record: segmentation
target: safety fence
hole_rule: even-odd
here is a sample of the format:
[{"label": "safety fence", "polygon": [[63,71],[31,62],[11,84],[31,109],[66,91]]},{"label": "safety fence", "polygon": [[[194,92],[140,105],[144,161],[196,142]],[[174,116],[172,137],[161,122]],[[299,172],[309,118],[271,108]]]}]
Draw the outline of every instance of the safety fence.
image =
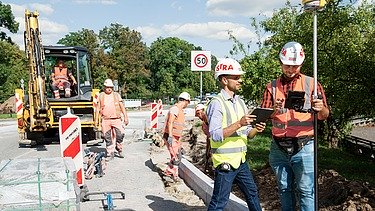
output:
[{"label": "safety fence", "polygon": [[375,142],[354,136],[351,135],[344,139],[344,146],[348,151],[353,152],[362,156],[368,157],[372,159],[375,159]]}]

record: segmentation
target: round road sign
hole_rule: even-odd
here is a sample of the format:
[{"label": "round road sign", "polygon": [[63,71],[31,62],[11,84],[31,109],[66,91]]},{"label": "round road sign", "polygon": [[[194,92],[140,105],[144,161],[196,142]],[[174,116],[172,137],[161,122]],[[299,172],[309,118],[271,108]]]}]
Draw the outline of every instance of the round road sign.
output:
[{"label": "round road sign", "polygon": [[211,69],[211,52],[209,51],[192,51],[191,54],[191,70],[194,71],[210,71]]}]

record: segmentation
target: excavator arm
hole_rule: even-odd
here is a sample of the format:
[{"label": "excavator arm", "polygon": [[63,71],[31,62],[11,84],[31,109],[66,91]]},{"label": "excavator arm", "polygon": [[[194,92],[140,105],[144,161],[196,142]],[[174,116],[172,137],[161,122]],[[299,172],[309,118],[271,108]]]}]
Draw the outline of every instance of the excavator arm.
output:
[{"label": "excavator arm", "polygon": [[25,31],[24,35],[25,45],[25,50],[28,61],[29,76],[28,93],[29,104],[30,114],[30,131],[46,131],[46,122],[48,122],[48,113],[49,107],[46,94],[45,86],[46,80],[45,73],[44,60],[45,60],[43,48],[41,40],[41,35],[39,29],[38,18],[39,14],[37,11],[33,12],[26,10],[25,13]]}]

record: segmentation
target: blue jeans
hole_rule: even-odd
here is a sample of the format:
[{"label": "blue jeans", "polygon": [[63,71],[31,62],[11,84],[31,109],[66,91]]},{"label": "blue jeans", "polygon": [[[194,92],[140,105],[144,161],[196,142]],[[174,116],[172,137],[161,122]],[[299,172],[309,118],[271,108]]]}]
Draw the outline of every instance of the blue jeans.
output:
[{"label": "blue jeans", "polygon": [[279,189],[279,193],[283,211],[291,211],[296,210],[296,195],[299,199],[300,211],[314,211],[314,147],[313,140],[311,140],[296,154],[291,156],[280,149],[274,141],[272,141],[270,149],[269,160],[271,166],[276,176]]},{"label": "blue jeans", "polygon": [[260,211],[262,210],[260,204],[258,194],[257,187],[254,181],[249,167],[246,162],[240,165],[238,169],[232,170],[227,172],[219,170],[220,169],[215,169],[215,177],[213,194],[210,203],[208,207],[208,211],[213,211],[211,210],[219,211],[223,210],[228,202],[233,183],[236,182],[246,198],[246,202],[248,206],[249,210]]}]

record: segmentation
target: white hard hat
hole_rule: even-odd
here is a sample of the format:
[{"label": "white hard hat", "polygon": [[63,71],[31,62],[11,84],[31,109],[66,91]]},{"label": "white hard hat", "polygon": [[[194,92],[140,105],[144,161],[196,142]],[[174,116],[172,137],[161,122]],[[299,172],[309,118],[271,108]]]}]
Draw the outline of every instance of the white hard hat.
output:
[{"label": "white hard hat", "polygon": [[226,59],[221,59],[217,64],[215,68],[215,79],[216,79],[221,75],[241,75],[245,72],[243,71],[242,70],[241,66],[236,60],[229,58],[224,58]]},{"label": "white hard hat", "polygon": [[114,85],[111,79],[106,79],[104,83],[104,86],[107,87],[114,87]]},{"label": "white hard hat", "polygon": [[305,58],[305,54],[303,48],[301,44],[293,41],[294,42],[289,42],[284,45],[279,54],[280,61],[285,65],[301,65],[303,62]]},{"label": "white hard hat", "polygon": [[200,103],[196,105],[195,110],[195,111],[202,110],[206,107],[202,104]]},{"label": "white hard hat", "polygon": [[186,92],[182,92],[179,96],[178,98],[182,98],[182,99],[190,101],[191,100],[190,95],[190,94]]}]

